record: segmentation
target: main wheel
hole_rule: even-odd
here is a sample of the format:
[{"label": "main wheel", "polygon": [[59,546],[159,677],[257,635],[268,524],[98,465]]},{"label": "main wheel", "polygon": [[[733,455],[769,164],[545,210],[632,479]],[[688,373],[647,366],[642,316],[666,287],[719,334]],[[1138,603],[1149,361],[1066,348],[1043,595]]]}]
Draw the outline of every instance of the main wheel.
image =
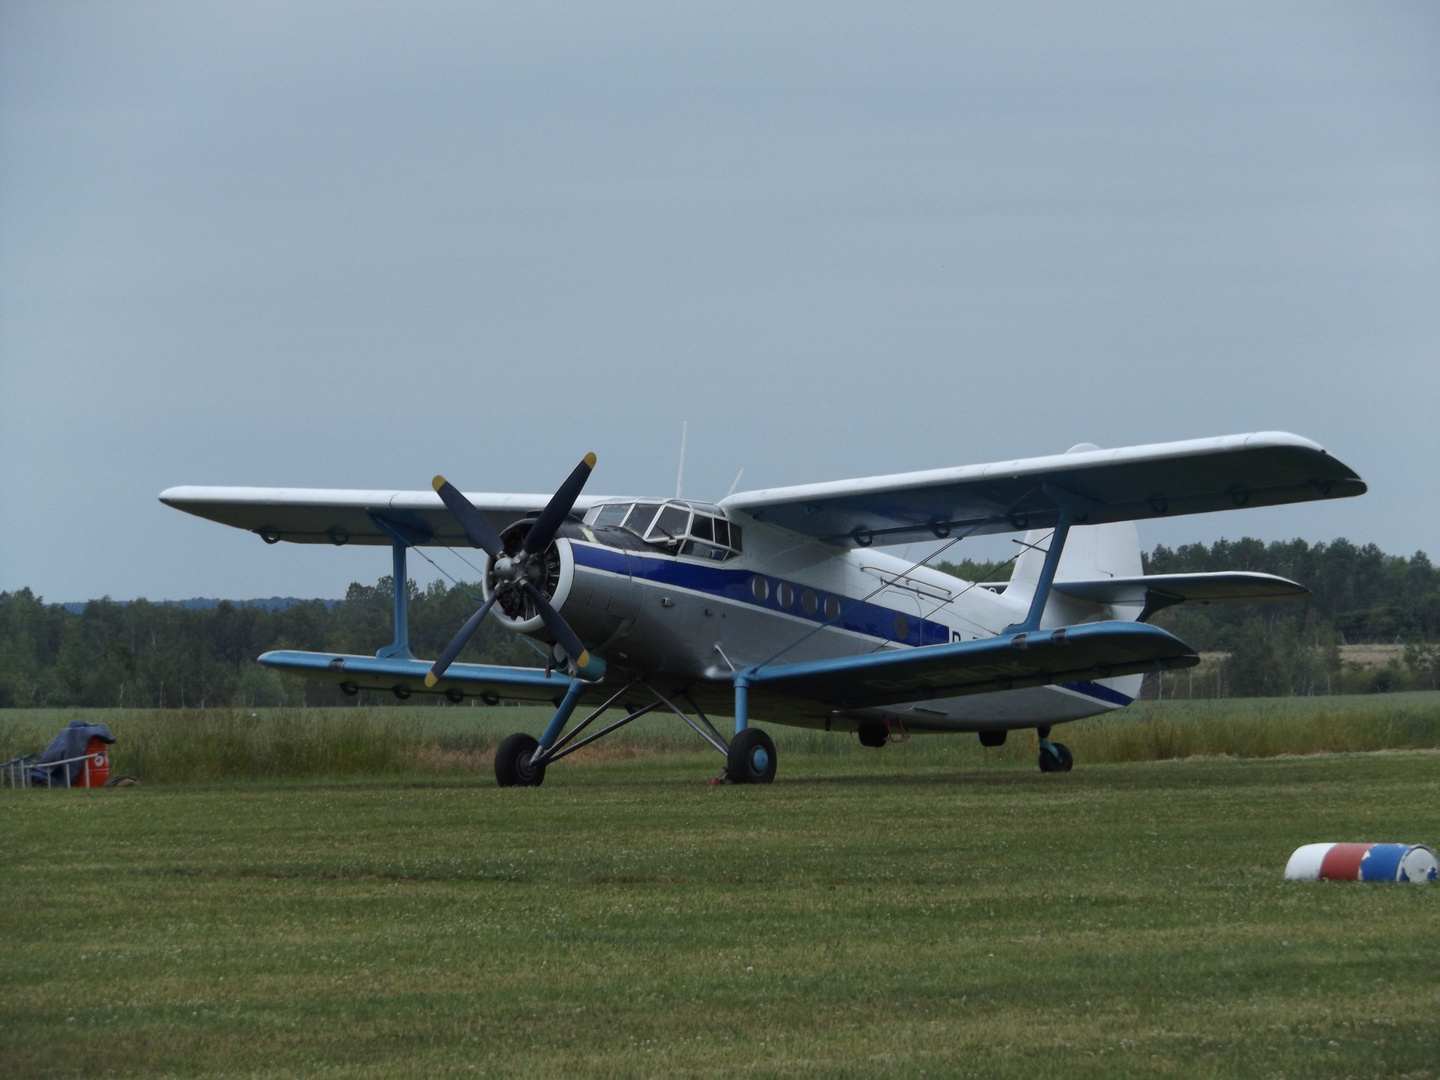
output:
[{"label": "main wheel", "polygon": [[1068,772],[1072,770],[1074,761],[1073,756],[1070,750],[1065,744],[1055,742],[1054,746],[1060,758],[1060,767],[1058,771],[1064,772]]},{"label": "main wheel", "polygon": [[728,773],[732,782],[766,784],[773,782],[776,770],[776,752],[773,742],[764,731],[756,728],[746,728],[731,741],[728,754]]},{"label": "main wheel", "polygon": [[538,786],[544,781],[545,764],[532,765],[530,759],[538,748],[538,740],[526,733],[515,733],[503,740],[496,749],[494,760],[495,773],[498,785],[502,787],[517,786]]},{"label": "main wheel", "polygon": [[877,748],[885,746],[888,741],[888,732],[883,724],[875,723],[861,723],[858,728],[857,732],[860,743],[867,747]]}]

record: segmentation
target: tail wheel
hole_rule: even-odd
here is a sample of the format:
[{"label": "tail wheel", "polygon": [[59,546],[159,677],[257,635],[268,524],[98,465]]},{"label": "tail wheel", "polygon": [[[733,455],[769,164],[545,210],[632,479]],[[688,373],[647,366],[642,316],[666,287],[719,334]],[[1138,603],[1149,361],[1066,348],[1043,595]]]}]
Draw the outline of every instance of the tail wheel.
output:
[{"label": "tail wheel", "polygon": [[770,784],[775,777],[777,757],[773,742],[764,731],[756,728],[745,728],[731,742],[728,754],[728,772],[731,782],[749,784]]},{"label": "tail wheel", "polygon": [[1067,745],[1060,743],[1053,743],[1053,754],[1043,747],[1040,750],[1038,763],[1040,771],[1048,773],[1053,772],[1070,772],[1073,767],[1073,756]]},{"label": "tail wheel", "polygon": [[545,773],[545,764],[531,764],[532,758],[539,745],[538,740],[526,733],[517,733],[509,736],[500,743],[495,753],[494,766],[498,785],[502,787],[518,786],[522,787],[539,786],[543,781]]}]

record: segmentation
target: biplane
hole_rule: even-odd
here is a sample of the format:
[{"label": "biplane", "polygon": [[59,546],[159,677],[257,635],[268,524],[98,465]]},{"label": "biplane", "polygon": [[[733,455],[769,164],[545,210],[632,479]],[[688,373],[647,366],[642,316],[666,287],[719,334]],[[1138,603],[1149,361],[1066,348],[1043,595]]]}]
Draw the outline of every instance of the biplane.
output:
[{"label": "biplane", "polygon": [[[1011,730],[1035,728],[1042,772],[1069,772],[1074,756],[1050,737],[1054,725],[1123,708],[1136,699],[1144,674],[1186,668],[1200,661],[1192,647],[1147,620],[1170,605],[1294,600],[1308,593],[1296,582],[1260,573],[1143,574],[1135,522],[1162,517],[1357,496],[1367,489],[1356,473],[1311,441],[1289,433],[1269,432],[1108,449],[1085,444],[1053,456],[734,493],[714,504],[683,499],[586,495],[583,490],[597,459],[589,453],[552,496],[463,492],[439,475],[427,491],[173,486],[159,496],[168,506],[254,533],[267,543],[389,545],[394,559],[394,638],[373,657],[281,650],[259,656],[261,664],[358,691],[443,695],[453,702],[549,702],[556,710],[541,733],[513,733],[498,746],[493,767],[501,786],[539,786],[549,765],[647,714],[671,713],[726,759],[722,778],[735,783],[771,783],[778,767],[774,742],[755,721],[853,733],[868,747],[914,732],[974,733],[985,746],[1002,745]],[[412,656],[407,628],[407,550],[432,546],[477,548],[484,554],[477,610],[434,661]],[[1015,532],[1020,550],[1008,582],[966,582],[929,565],[967,536]],[[457,656],[486,617],[538,643],[547,657],[543,669],[457,662]],[[884,549],[924,541],[935,549],[917,562]],[[728,738],[710,717],[734,716]]]}]

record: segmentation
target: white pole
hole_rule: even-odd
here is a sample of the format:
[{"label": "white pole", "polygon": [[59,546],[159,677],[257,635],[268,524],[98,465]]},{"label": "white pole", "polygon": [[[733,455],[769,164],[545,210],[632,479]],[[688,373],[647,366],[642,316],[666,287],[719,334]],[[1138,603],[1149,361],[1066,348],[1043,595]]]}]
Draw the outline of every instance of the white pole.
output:
[{"label": "white pole", "polygon": [[688,421],[682,421],[682,435],[680,447],[679,466],[677,477],[676,498],[677,500],[681,498],[682,490],[686,444],[688,428]]}]

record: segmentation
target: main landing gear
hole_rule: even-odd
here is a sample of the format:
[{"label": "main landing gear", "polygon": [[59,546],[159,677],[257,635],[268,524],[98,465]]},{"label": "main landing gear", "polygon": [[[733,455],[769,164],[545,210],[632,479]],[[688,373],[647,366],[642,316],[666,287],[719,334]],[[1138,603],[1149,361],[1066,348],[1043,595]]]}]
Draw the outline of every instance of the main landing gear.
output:
[{"label": "main landing gear", "polygon": [[[687,703],[694,717],[642,679],[627,683],[576,724],[565,730],[583,692],[589,687],[584,681],[575,678],[546,730],[539,739],[524,733],[511,734],[498,745],[494,759],[495,778],[500,787],[529,787],[542,785],[547,765],[658,709],[672,712],[724,758],[727,763],[723,781],[740,784],[769,784],[776,775],[777,753],[772,739],[762,730],[745,726],[728,744],[690,697],[682,693],[675,699]],[[626,715],[581,738],[581,734],[606,711],[619,705]],[[647,696],[653,700],[639,705]]]},{"label": "main landing gear", "polygon": [[495,772],[498,785],[502,787],[517,786],[521,787],[538,786],[544,782],[546,761],[534,762],[535,753],[539,746],[538,740],[526,733],[515,733],[502,740],[496,751],[494,761]]},{"label": "main landing gear", "polygon": [[1073,767],[1073,756],[1068,747],[1060,743],[1049,742],[1050,727],[1039,727],[1037,731],[1039,746],[1038,764],[1041,773],[1069,772]]},{"label": "main landing gear", "polygon": [[731,783],[768,784],[772,782],[776,774],[777,756],[773,742],[763,730],[748,727],[732,738],[727,756],[727,772]]}]

